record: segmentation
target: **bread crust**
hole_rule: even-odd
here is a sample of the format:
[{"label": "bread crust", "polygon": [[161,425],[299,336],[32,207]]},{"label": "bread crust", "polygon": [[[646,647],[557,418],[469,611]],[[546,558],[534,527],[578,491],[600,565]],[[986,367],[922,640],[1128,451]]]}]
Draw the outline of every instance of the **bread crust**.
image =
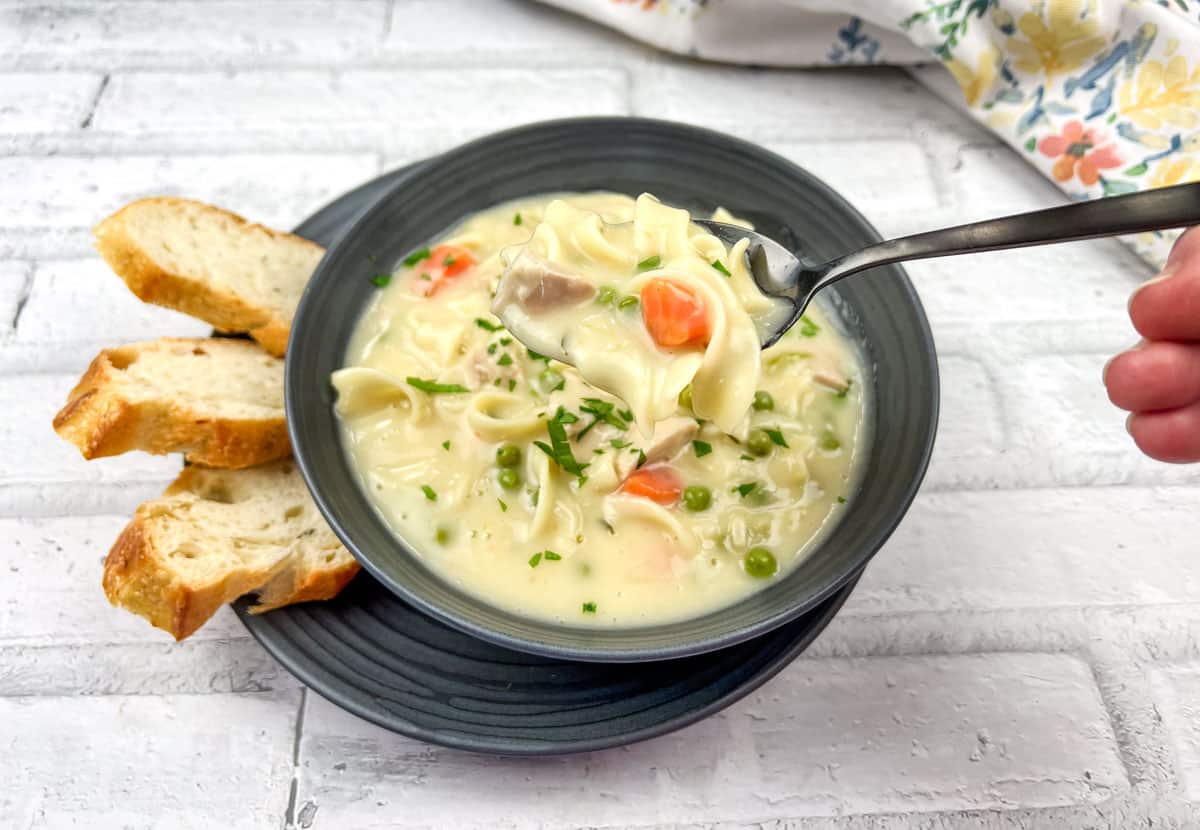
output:
[{"label": "bread crust", "polygon": [[272,238],[307,247],[323,253],[322,247],[306,239],[250,222],[237,214],[196,201],[174,197],[154,197],[130,203],[96,225],[93,231],[98,252],[136,296],[146,302],[171,308],[201,319],[226,332],[248,332],[274,356],[284,356],[291,320],[281,318],[275,310],[254,305],[238,294],[220,288],[205,280],[165,269],[142,248],[131,229],[131,217],[148,206],[202,211],[221,216],[242,231],[264,233]]},{"label": "bread crust", "polygon": [[216,467],[236,469],[252,466],[288,456],[291,451],[285,418],[212,418],[211,414],[198,412],[183,403],[162,399],[131,402],[118,382],[120,368],[135,359],[139,350],[166,343],[193,343],[199,346],[211,341],[165,338],[150,344],[140,344],[101,351],[68,396],[67,402],[54,418],[53,427],[59,435],[77,446],[85,459],[107,457],[138,449],[158,455],[182,450],[190,462]]},{"label": "bread crust", "polygon": [[203,493],[206,477],[240,475],[191,467],[184,470],[159,499],[143,503],[111,548],[104,565],[102,585],[110,602],[147,619],[151,624],[170,633],[178,642],[193,634],[224,605],[244,595],[261,591],[264,601],[250,609],[256,614],[295,603],[333,598],[359,571],[359,565],[340,544],[333,543],[322,566],[304,571],[295,554],[283,550],[271,568],[244,565],[226,570],[220,578],[189,585],[169,563],[174,555],[187,553],[171,545],[170,538],[180,539],[179,529],[189,521],[176,515],[173,509],[180,494]]}]

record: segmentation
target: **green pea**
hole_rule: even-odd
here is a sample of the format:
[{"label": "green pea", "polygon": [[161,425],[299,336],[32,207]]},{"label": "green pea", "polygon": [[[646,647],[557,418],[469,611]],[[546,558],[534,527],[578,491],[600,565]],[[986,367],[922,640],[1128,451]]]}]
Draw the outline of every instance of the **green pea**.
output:
[{"label": "green pea", "polygon": [[616,289],[610,286],[603,286],[598,291],[596,298],[596,302],[601,305],[610,305],[616,300]]},{"label": "green pea", "polygon": [[770,577],[778,571],[778,562],[772,553],[764,547],[754,547],[745,554],[743,561],[745,572],[752,577],[761,579]]},{"label": "green pea", "polygon": [[683,494],[683,500],[685,508],[691,512],[700,512],[709,508],[711,504],[712,498],[711,490],[707,487],[700,485],[692,485],[685,488]]},{"label": "green pea", "polygon": [[538,377],[540,385],[545,393],[561,390],[565,385],[565,377],[555,369],[547,367],[540,372]]},{"label": "green pea", "polygon": [[691,384],[689,384],[682,389],[678,397],[678,402],[680,406],[691,411],[693,403],[693,396]]},{"label": "green pea", "polygon": [[625,310],[635,308],[639,303],[637,296],[624,296],[617,304],[618,309]]},{"label": "green pea", "polygon": [[521,482],[521,477],[517,470],[510,468],[504,468],[498,473],[497,480],[501,487],[507,490],[512,490],[519,486]]},{"label": "green pea", "polygon": [[521,451],[519,447],[511,444],[506,444],[499,447],[496,452],[496,460],[499,467],[510,468],[516,467],[520,463],[521,457]]},{"label": "green pea", "polygon": [[443,545],[447,544],[450,538],[450,533],[449,529],[443,526],[439,526],[436,530],[435,535],[435,539],[437,543]]},{"label": "green pea", "polygon": [[820,447],[827,451],[834,451],[840,449],[841,445],[839,440],[832,430],[827,429],[822,434],[819,443]]},{"label": "green pea", "polygon": [[765,430],[755,429],[750,432],[747,439],[747,447],[752,454],[758,456],[765,456],[771,453],[774,445],[770,436]]},{"label": "green pea", "polygon": [[769,411],[774,409],[774,400],[771,394],[764,390],[759,390],[755,392],[752,405],[754,410],[761,411]]}]

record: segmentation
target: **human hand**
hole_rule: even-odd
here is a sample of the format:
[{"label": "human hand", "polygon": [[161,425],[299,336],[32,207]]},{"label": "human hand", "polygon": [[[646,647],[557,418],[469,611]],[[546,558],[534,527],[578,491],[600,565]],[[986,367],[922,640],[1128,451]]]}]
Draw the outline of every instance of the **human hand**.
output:
[{"label": "human hand", "polygon": [[1110,360],[1104,371],[1104,380],[1111,402],[1131,413],[1126,425],[1137,446],[1148,456],[1162,461],[1180,463],[1200,461],[1200,227],[1190,229],[1176,243],[1161,274],[1140,287],[1130,299],[1129,311],[1134,327],[1143,337],[1142,343]]}]

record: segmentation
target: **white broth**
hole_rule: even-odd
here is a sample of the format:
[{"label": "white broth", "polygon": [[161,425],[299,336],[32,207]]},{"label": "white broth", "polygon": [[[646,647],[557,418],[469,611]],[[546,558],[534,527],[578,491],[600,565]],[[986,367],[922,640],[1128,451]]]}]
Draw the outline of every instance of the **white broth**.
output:
[{"label": "white broth", "polygon": [[[441,577],[492,604],[527,616],[570,624],[630,627],[700,616],[760,589],[795,566],[837,514],[855,479],[864,418],[862,372],[856,351],[821,309],[815,308],[769,350],[723,349],[719,319],[746,322],[771,311],[750,285],[740,257],[671,209],[617,194],[589,193],[528,198],[479,212],[375,281],[379,288],[353,332],[344,367],[333,376],[344,443],[365,490],[387,524]],[[553,309],[555,326],[610,333],[627,368],[620,383],[588,384],[597,363],[582,360],[584,371],[532,353],[509,333],[490,309],[503,273],[529,251],[553,268],[586,277],[593,290],[572,294],[568,306]],[[701,335],[656,354],[656,337],[641,336],[658,325],[644,303],[619,303],[654,279],[670,280],[700,296]],[[638,216],[637,234],[604,225],[631,222]],[[556,245],[529,245],[550,228]],[[657,221],[675,229],[654,235]],[[609,348],[601,337],[587,348]],[[613,249],[597,256],[597,242]],[[659,238],[662,254],[648,253]]]}]

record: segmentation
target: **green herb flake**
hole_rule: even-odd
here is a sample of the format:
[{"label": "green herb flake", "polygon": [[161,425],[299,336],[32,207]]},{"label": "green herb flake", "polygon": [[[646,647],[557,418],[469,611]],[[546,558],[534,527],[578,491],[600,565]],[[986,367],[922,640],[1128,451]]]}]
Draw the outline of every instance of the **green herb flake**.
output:
[{"label": "green herb flake", "polygon": [[[582,479],[588,464],[577,461],[572,452],[566,433],[565,424],[579,420],[573,415],[567,413],[560,407],[555,416],[546,423],[548,435],[551,441],[550,445],[540,441],[535,441],[534,445],[540,449],[564,470]],[[572,421],[564,420],[569,415]]]},{"label": "green herb flake", "polygon": [[443,260],[443,267],[449,267],[455,264],[457,260],[451,254],[447,254]]},{"label": "green herb flake", "polygon": [[622,439],[611,439],[610,444],[614,449],[618,450],[623,449],[630,446],[630,442]]},{"label": "green herb flake", "polygon": [[599,423],[605,423],[624,431],[629,427],[627,421],[621,417],[619,413],[615,412],[615,404],[597,398],[583,398],[580,407],[581,412],[592,415],[594,419],[579,433],[578,438],[582,439],[591,429]]},{"label": "green herb flake", "polygon": [[523,223],[523,219],[521,213],[517,211],[513,218],[513,226],[521,226]]},{"label": "green herb flake", "polygon": [[491,343],[487,348],[487,353],[490,355],[494,355],[499,345],[495,343]]},{"label": "green herb flake", "polygon": [[773,444],[786,448],[790,448],[789,447],[780,429],[776,428],[764,428],[763,430],[770,438]]},{"label": "green herb flake", "polygon": [[420,275],[420,279],[426,281],[431,281],[432,279],[431,274],[422,272]]},{"label": "green herb flake", "polygon": [[543,558],[543,554],[540,552],[534,554],[528,561],[528,563],[531,568],[536,568]]},{"label": "green herb flake", "polygon": [[597,610],[597,604],[593,601],[589,601],[582,604],[582,612],[589,614],[595,614]]},{"label": "green herb flake", "polygon": [[628,409],[623,410],[619,410],[618,413],[620,417],[627,421],[631,422],[634,420],[634,416],[632,410]]},{"label": "green herb flake", "polygon": [[451,444],[450,440],[445,440],[442,444],[444,450],[449,450],[451,446]]},{"label": "green herb flake", "polygon": [[536,361],[539,360],[549,362],[550,358],[546,356],[536,352],[531,349],[527,349],[527,353],[529,358]]},{"label": "green herb flake", "polygon": [[738,493],[743,498],[754,492],[759,486],[758,482],[746,482],[735,487],[730,491]]},{"label": "green herb flake", "polygon": [[659,267],[661,263],[661,257],[658,255],[653,255],[637,263],[637,270],[641,272],[654,269]]},{"label": "green herb flake", "polygon": [[742,460],[749,461],[754,461],[758,460],[755,457],[748,454],[743,454],[738,457]]},{"label": "green herb flake", "polygon": [[847,398],[851,386],[854,380],[848,378],[846,386],[842,389],[835,392],[833,396],[837,399],[843,399]]},{"label": "green herb flake", "polygon": [[508,389],[511,393],[515,388],[517,384],[516,379],[510,378],[508,381]]},{"label": "green herb flake", "polygon": [[431,380],[410,376],[405,379],[408,385],[430,394],[459,394],[468,393],[470,390],[459,384],[442,384]]},{"label": "green herb flake", "polygon": [[502,512],[507,512],[508,507],[506,503],[501,499],[497,499],[500,508]]},{"label": "green herb flake", "polygon": [[546,550],[543,552],[544,558],[548,561],[560,561],[562,558],[562,556],[552,550]]},{"label": "green herb flake", "polygon": [[495,332],[503,330],[503,325],[492,323],[489,321],[482,318],[475,318],[475,324],[480,328],[490,332]]},{"label": "green herb flake", "polygon": [[694,440],[692,443],[695,454],[698,459],[712,453],[712,447],[710,443],[698,440]]},{"label": "green herb flake", "polygon": [[403,260],[403,264],[407,267],[411,267],[415,265],[419,262],[430,257],[431,253],[429,248],[425,247],[413,252]]},{"label": "green herb flake", "polygon": [[805,314],[800,320],[799,333],[805,337],[814,337],[819,333],[820,327]]},{"label": "green herb flake", "polygon": [[504,336],[499,341],[500,346],[509,346],[512,342],[512,337]]},{"label": "green herb flake", "polygon": [[644,451],[638,448],[638,460],[635,469],[639,469],[646,463],[647,457]]},{"label": "green herb flake", "polygon": [[506,352],[499,358],[497,362],[499,366],[508,366],[513,363],[513,359],[510,354]]},{"label": "green herb flake", "polygon": [[428,500],[436,502],[438,498],[437,494],[431,486],[426,484],[421,486],[421,489],[425,496]]},{"label": "green herb flake", "polygon": [[380,273],[370,278],[371,283],[377,287],[381,288],[386,287],[390,282],[393,276],[389,273]]},{"label": "green herb flake", "polygon": [[836,500],[838,504],[844,504],[847,502],[846,498],[842,496],[838,496]]},{"label": "green herb flake", "polygon": [[727,277],[731,277],[731,273],[727,267],[718,259],[710,263],[713,268]]}]

